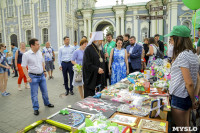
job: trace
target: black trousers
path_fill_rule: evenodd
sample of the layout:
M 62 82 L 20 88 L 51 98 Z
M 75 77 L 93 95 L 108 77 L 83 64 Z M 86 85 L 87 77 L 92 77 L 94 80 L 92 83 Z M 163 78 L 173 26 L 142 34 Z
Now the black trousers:
M 74 74 L 73 69 L 72 70 L 73 64 L 70 62 L 72 61 L 68 62 L 63 62 L 61 63 L 63 76 L 64 78 L 64 83 L 66 91 L 67 92 L 68 92 L 70 91 L 68 90 L 73 91 L 73 87 L 72 83 Z M 68 86 L 68 75 L 69 73 L 70 81 L 70 89 Z
M 140 73 L 140 69 L 133 69 L 131 63 L 129 63 L 129 73 L 131 73 L 139 71 Z
M 15 59 L 13 59 L 13 66 L 15 74 L 14 76 L 18 76 L 18 73 L 16 69 L 15 63 Z

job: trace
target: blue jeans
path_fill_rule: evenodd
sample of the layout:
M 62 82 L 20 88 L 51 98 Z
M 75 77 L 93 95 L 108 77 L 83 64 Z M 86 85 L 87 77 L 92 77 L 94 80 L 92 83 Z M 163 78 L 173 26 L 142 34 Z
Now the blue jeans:
M 190 96 L 189 96 L 185 98 L 178 97 L 174 95 L 172 95 L 171 98 L 171 107 L 184 111 L 186 111 L 190 108 L 192 107 L 192 102 L 190 98 Z
M 49 102 L 48 95 L 47 87 L 46 83 L 46 79 L 43 73 L 41 76 L 38 76 L 30 74 L 29 75 L 32 80 L 31 84 L 30 82 L 31 92 L 31 96 L 33 108 L 34 110 L 38 110 L 39 109 L 38 96 L 38 88 L 39 86 L 42 94 L 42 97 L 44 102 L 44 106 L 45 104 L 46 106 L 50 104 Z

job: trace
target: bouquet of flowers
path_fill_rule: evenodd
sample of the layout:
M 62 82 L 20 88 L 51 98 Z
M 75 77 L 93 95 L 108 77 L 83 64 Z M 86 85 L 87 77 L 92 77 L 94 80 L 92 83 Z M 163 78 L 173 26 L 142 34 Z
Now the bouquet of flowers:
M 82 66 L 78 64 L 75 64 L 73 68 L 75 72 L 74 74 L 75 78 L 76 83 L 77 82 L 81 82 L 82 80 Z

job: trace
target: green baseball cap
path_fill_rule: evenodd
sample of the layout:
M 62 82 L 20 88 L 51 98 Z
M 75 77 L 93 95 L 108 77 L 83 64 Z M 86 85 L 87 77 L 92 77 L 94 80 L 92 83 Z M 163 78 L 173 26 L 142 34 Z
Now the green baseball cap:
M 190 33 L 191 35 L 191 31 L 187 26 L 183 25 L 179 25 L 181 26 L 174 26 L 173 29 L 169 34 L 165 35 L 165 37 L 172 36 L 187 37 L 191 37 Z

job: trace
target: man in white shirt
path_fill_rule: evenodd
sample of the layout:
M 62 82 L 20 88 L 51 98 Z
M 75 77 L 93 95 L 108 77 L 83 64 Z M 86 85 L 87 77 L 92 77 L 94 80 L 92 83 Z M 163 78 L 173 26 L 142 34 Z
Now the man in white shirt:
M 44 61 L 42 54 L 42 53 L 39 49 L 41 48 L 37 39 L 34 38 L 30 40 L 29 43 L 31 49 L 25 53 L 24 53 L 22 58 L 22 62 L 21 66 L 23 67 L 23 70 L 28 82 L 30 83 L 31 91 L 31 97 L 34 111 L 34 115 L 38 115 L 39 113 L 38 92 L 38 87 L 40 87 L 44 103 L 44 105 L 51 108 L 52 107 L 54 107 L 54 105 L 49 103 L 47 88 L 46 82 L 46 78 L 45 77 L 47 76 L 45 68 Z M 26 67 L 26 66 L 28 66 L 28 71 Z

